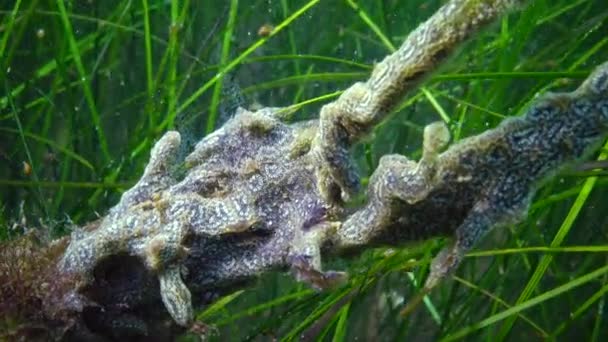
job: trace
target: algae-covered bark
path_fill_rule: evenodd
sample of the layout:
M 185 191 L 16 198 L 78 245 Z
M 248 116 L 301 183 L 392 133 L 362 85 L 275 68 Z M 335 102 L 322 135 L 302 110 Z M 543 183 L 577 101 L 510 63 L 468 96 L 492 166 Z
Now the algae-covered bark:
M 521 219 L 539 182 L 597 147 L 608 131 L 608 63 L 598 67 L 576 92 L 546 95 L 537 100 L 522 117 L 508 120 L 495 129 L 460 142 L 446 149 L 451 135 L 443 124 L 431 124 L 425 129 L 423 155 L 418 162 L 396 155 L 385 156 L 370 180 L 367 202 L 360 208 L 349 208 L 344 203 L 359 190 L 359 180 L 348 149 L 390 113 L 391 109 L 472 34 L 520 3 L 506 0 L 452 0 L 408 36 L 400 48 L 377 65 L 368 81 L 351 86 L 338 100 L 323 107 L 319 120 L 291 123 L 282 122 L 281 108 L 264 108 L 254 112 L 240 108 L 226 124 L 200 141 L 185 161 L 189 168 L 183 179 L 173 179 L 171 170 L 181 140 L 178 132 L 167 132 L 152 149 L 150 160 L 141 179 L 104 218 L 87 229 L 79 229 L 60 244 L 67 245 L 64 253 L 56 253 L 45 262 L 60 281 L 51 306 L 46 306 L 37 319 L 47 324 L 52 337 L 68 339 L 167 339 L 184 328 L 200 328 L 193 320 L 193 309 L 219 293 L 227 292 L 270 269 L 291 269 L 297 278 L 319 289 L 346 282 L 346 273 L 323 270 L 321 256 L 381 245 L 394 245 L 439 236 L 453 237 L 453 242 L 434 259 L 426 287 L 427 291 L 457 268 L 465 252 L 490 228 Z M 31 294 L 44 302 L 49 294 Z

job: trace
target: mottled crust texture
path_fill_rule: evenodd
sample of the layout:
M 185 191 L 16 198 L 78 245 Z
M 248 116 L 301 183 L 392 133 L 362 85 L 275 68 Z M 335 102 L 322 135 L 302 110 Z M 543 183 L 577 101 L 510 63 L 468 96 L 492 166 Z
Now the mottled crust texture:
M 349 148 L 387 116 L 398 102 L 409 92 L 417 86 L 445 60 L 466 38 L 516 5 L 517 1 L 508 0 L 475 1 L 465 0 L 452 0 L 442 7 L 430 18 L 410 34 L 398 50 L 376 65 L 367 83 L 358 82 L 345 91 L 338 100 L 323 107 L 320 113 L 320 126 L 313 150 L 318 159 L 317 172 L 319 190 L 326 199 L 337 201 L 342 198 L 347 200 L 359 190 L 359 180 L 355 169 L 350 163 Z
M 494 129 L 449 146 L 450 132 L 442 123 L 431 124 L 424 130 L 423 155 L 418 162 L 399 155 L 385 155 L 369 181 L 366 203 L 360 208 L 346 209 L 343 203 L 359 190 L 359 180 L 348 149 L 388 115 L 398 101 L 421 82 L 469 36 L 516 5 L 516 0 L 451 0 L 409 36 L 397 51 L 377 64 L 368 82 L 352 85 L 338 100 L 323 107 L 318 120 L 288 124 L 281 120 L 278 108 L 266 108 L 253 112 L 241 108 L 225 125 L 199 142 L 185 161 L 189 171 L 181 180 L 172 179 L 171 172 L 180 139 L 178 132 L 167 132 L 152 149 L 150 161 L 140 181 L 122 196 L 121 200 L 92 231 L 75 230 L 56 271 L 80 279 L 63 298 L 69 298 L 73 313 L 63 336 L 73 339 L 169 338 L 178 326 L 192 327 L 194 308 L 270 269 L 291 270 L 297 278 L 319 288 L 334 286 L 346 280 L 344 272 L 322 271 L 321 255 L 380 245 L 393 245 L 440 236 L 452 238 L 450 244 L 434 258 L 426 285 L 427 291 L 455 270 L 464 255 L 491 228 L 523 219 L 538 184 L 564 166 L 583 158 L 605 139 L 608 128 L 608 64 L 603 64 L 573 93 L 546 94 L 538 98 L 521 117 L 508 119 Z

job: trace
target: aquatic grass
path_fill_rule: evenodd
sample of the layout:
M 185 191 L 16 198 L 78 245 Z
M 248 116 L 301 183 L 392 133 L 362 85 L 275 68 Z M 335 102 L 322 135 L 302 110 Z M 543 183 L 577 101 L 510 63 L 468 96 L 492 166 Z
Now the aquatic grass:
M 173 128 L 173 119 L 177 114 L 176 109 L 178 100 L 176 95 L 177 85 L 177 58 L 178 54 L 177 52 L 179 41 L 179 36 L 182 26 L 181 22 L 178 17 L 180 5 L 178 0 L 171 1 L 170 11 L 171 15 L 171 22 L 169 28 L 169 44 L 167 48 L 168 64 L 166 93 L 165 96 L 167 100 L 167 115 L 169 122 L 168 127 Z M 182 7 L 187 9 L 187 6 Z
M 237 57 L 235 58 L 223 68 L 210 80 L 198 89 L 180 105 L 177 112 L 182 112 L 187 108 L 220 78 L 226 73 L 230 71 L 249 55 L 264 44 L 268 40 L 278 33 L 307 11 L 308 9 L 317 4 L 320 0 L 311 0 L 298 10 L 279 24 L 265 37 L 261 38 L 253 44 Z
M 346 2 L 359 16 L 363 21 L 381 41 L 383 45 L 385 45 L 390 53 L 395 52 L 396 48 L 390 40 L 378 26 L 371 18 L 364 9 L 359 6 L 355 1 L 351 0 L 346 0 Z
M 25 188 L 35 187 L 44 188 L 59 188 L 64 187 L 69 188 L 92 189 L 102 189 L 107 190 L 126 189 L 133 186 L 136 182 L 122 182 L 118 183 L 104 182 L 82 182 L 60 181 L 43 181 L 21 180 L 12 180 L 0 179 L 0 185 L 5 186 Z
M 329 295 L 317 305 L 317 307 L 299 324 L 287 333 L 284 335 L 283 340 L 287 341 L 298 340 L 300 335 L 305 329 L 309 327 L 315 323 L 334 306 L 339 305 L 339 301 L 340 301 L 347 297 L 353 290 L 348 288 L 344 289 L 341 289 Z
M 21 0 L 17 0 L 14 5 L 11 11 L 2 23 L 5 27 L 4 32 L 0 41 L 0 57 L 4 62 L 3 65 L 8 60 L 7 55 L 6 57 L 5 51 L 10 34 L 11 35 L 15 22 L 17 14 L 19 10 L 21 4 Z M 2 65 L 2 73 L 4 73 L 6 66 Z
M 368 64 L 364 64 L 356 61 L 340 58 L 329 56 L 309 54 L 285 54 L 281 55 L 272 55 L 255 57 L 247 58 L 241 63 L 246 64 L 262 62 L 276 62 L 282 60 L 287 60 L 296 61 L 303 60 L 309 62 L 319 61 L 320 62 L 326 62 L 331 63 L 335 65 L 343 64 L 347 66 L 352 66 L 358 68 L 372 71 L 371 70 L 373 66 Z M 300 76 L 297 74 L 293 76 Z
M 37 169 L 38 165 L 34 163 L 29 145 L 25 138 L 25 134 L 21 120 L 17 113 L 15 105 L 13 100 L 9 94 L 8 99 L 9 105 L 12 110 L 13 118 L 17 128 L 14 132 L 18 134 L 20 142 L 27 160 L 27 164 L 31 170 L 31 174 L 34 181 L 39 181 L 38 171 Z M 45 202 L 42 199 L 41 192 L 39 187 L 35 187 L 36 200 L 40 205 L 42 209 L 42 214 L 48 215 L 48 209 Z M 9 89 L 8 81 L 5 78 L 5 89 Z
M 471 289 L 479 292 L 488 297 L 495 302 L 508 309 L 512 307 L 506 302 L 492 293 L 478 286 L 477 285 L 457 276 L 454 276 L 453 279 L 458 282 Z M 535 329 L 539 333 L 540 337 L 545 338 L 550 335 L 536 323 L 529 318 L 521 312 L 517 313 L 518 317 L 527 323 Z
M 251 307 L 247 308 L 240 312 L 233 313 L 228 317 L 222 319 L 213 323 L 219 326 L 225 325 L 243 317 L 252 316 L 256 314 L 261 313 L 271 308 L 276 306 L 283 305 L 288 302 L 296 300 L 307 300 L 310 296 L 315 291 L 311 289 L 305 289 L 292 293 L 288 294 L 258 305 Z
M 575 310 L 573 311 L 568 320 L 563 322 L 552 332 L 550 337 L 554 339 L 565 331 L 567 327 L 578 319 L 595 304 L 598 302 L 598 308 L 597 317 L 594 324 L 592 338 L 591 336 L 590 341 L 597 341 L 602 328 L 601 322 L 604 314 L 601 309 L 603 308 L 605 300 L 605 296 L 608 292 L 608 274 L 604 274 L 602 281 L 603 286 Z
M 219 65 L 221 69 L 228 60 L 231 48 L 231 43 L 235 24 L 237 19 L 238 5 L 238 0 L 231 0 L 229 13 L 223 40 Z M 205 133 L 209 134 L 216 128 L 216 124 L 218 112 L 218 108 L 222 91 L 222 77 L 219 77 L 215 83 L 210 106 L 207 118 L 207 121 Z
M 76 41 L 71 23 L 66 10 L 65 5 L 63 0 L 57 0 L 56 2 L 64 28 L 74 62 L 78 72 L 85 96 L 86 101 L 89 107 L 91 118 L 96 128 L 102 154 L 105 162 L 110 162 L 111 157 L 104 131 L 92 92 L 90 86 L 88 74 L 85 69 L 81 59 L 81 54 Z
M 458 104 L 463 108 L 463 112 L 467 108 L 474 109 L 477 111 L 503 119 L 507 117 L 506 115 L 481 107 L 475 104 L 450 95 L 444 92 L 438 91 L 436 93 L 441 96 Z M 463 126 L 462 125 L 464 120 L 464 112 L 459 120 L 459 127 Z M 458 140 L 458 135 L 456 135 L 455 140 Z
M 245 290 L 239 290 L 227 295 L 216 301 L 211 305 L 210 305 L 204 310 L 197 314 L 196 320 L 202 321 L 209 317 L 213 315 L 217 312 L 221 310 L 229 303 L 241 295 Z
M 290 50 L 292 56 L 298 56 L 297 46 L 296 44 L 294 32 L 292 28 L 288 26 L 287 30 Z M 287 0 L 281 0 L 281 6 L 283 17 L 284 19 L 288 17 L 291 11 Z M 295 103 L 299 102 L 301 96 L 304 90 L 304 85 L 301 85 L 296 91 L 293 98 L 292 102 Z M 297 76 L 301 74 L 300 61 L 296 58 L 293 59 L 293 65 L 294 75 Z M 314 66 L 310 65 L 306 73 L 312 72 Z
M 336 324 L 335 331 L 332 338 L 332 342 L 345 341 L 348 332 L 347 327 L 348 329 L 348 320 L 350 312 L 351 303 L 349 302 L 341 308 L 335 317 L 338 318 Z M 328 324 L 327 329 L 328 333 L 330 330 L 331 324 Z
M 147 104 L 147 108 L 150 115 L 150 129 L 153 129 L 156 125 L 156 118 L 155 113 L 150 110 L 149 103 L 153 99 L 154 95 L 154 82 L 153 75 L 152 52 L 151 32 L 150 25 L 150 20 L 148 0 L 141 0 L 144 28 L 144 40 L 146 76 Z
M 0 240 L 16 234 L 10 227 L 20 220 L 20 206 L 32 226 L 41 220 L 59 222 L 68 217 L 78 225 L 102 215 L 139 177 L 154 140 L 176 124 L 176 118 L 185 114 L 198 138 L 204 134 L 211 114 L 230 96 L 218 90 L 229 74 L 244 92 L 248 105 L 285 106 L 284 119 L 292 121 L 313 116 L 323 104 L 336 98 L 348 84 L 367 78 L 374 64 L 404 39 L 405 35 L 439 6 L 442 1 L 375 2 L 370 0 L 334 2 L 300 0 L 213 3 L 202 9 L 193 1 L 144 0 L 128 3 L 63 1 L 63 12 L 54 1 L 23 0 L 1 5 L 0 41 L 4 67 L 0 71 L 6 80 L 0 100 Z M 210 340 L 234 340 L 307 337 L 334 341 L 380 337 L 386 340 L 439 340 L 443 339 L 492 340 L 504 333 L 504 340 L 538 338 L 599 340 L 606 327 L 606 274 L 593 273 L 606 264 L 605 218 L 607 178 L 601 164 L 598 170 L 572 168 L 544 185 L 534 200 L 529 218 L 524 223 L 493 232 L 468 257 L 456 276 L 427 297 L 434 311 L 423 305 L 406 320 L 397 313 L 417 292 L 431 258 L 444 242 L 436 240 L 402 249 L 377 249 L 355 258 L 328 260 L 324 268 L 347 270 L 352 277 L 342 288 L 318 293 L 280 273 L 271 273 L 243 292 L 223 297 L 197 313 L 221 332 Z M 505 117 L 521 115 L 529 102 L 542 92 L 575 88 L 594 66 L 608 58 L 606 31 L 608 11 L 601 0 L 535 0 L 533 6 L 505 18 L 468 43 L 444 68 L 426 81 L 424 91 L 414 91 L 355 153 L 363 175 L 367 177 L 383 154 L 400 153 L 418 159 L 423 126 L 431 121 L 448 118 L 455 141 L 495 126 Z M 525 300 L 517 301 L 535 271 L 549 255 L 552 259 Z M 103 127 L 110 155 L 106 160 L 99 144 L 99 127 Z M 101 125 L 95 124 L 85 87 L 89 87 Z M 270 37 L 258 37 L 258 27 L 267 23 L 275 26 Z M 35 166 L 38 180 L 20 170 L 23 160 Z M 564 226 L 570 226 L 559 244 L 551 244 Z M 566 214 L 575 206 L 579 212 L 566 220 Z M 580 200 L 593 178 L 593 190 Z M 27 157 L 21 136 L 25 138 L 31 157 Z M 68 225 L 55 228 L 57 232 L 68 232 Z M 216 114 L 215 127 L 225 118 Z M 48 202 L 48 214 L 40 206 Z M 13 119 L 19 116 L 21 129 Z
M 263 45 L 266 41 L 279 32 L 304 13 L 311 7 L 315 5 L 320 0 L 311 0 L 305 5 L 290 16 L 274 28 L 274 29 L 269 35 L 258 40 L 236 58 L 235 58 L 223 68 L 213 77 L 191 95 L 175 110 L 169 112 L 166 119 L 156 129 L 162 129 L 167 126 L 171 126 L 177 114 L 183 112 L 206 91 L 212 86 L 226 73 L 230 71 L 238 65 L 243 60 L 254 51 Z M 149 141 L 146 139 L 136 147 L 130 157 L 133 158 L 145 149 L 149 145 Z
M 542 25 L 548 22 L 552 21 L 556 19 L 563 14 L 567 13 L 568 11 L 572 10 L 581 5 L 587 2 L 589 2 L 589 0 L 577 0 L 579 1 L 574 1 L 570 4 L 566 4 L 557 10 L 552 12 L 549 14 L 541 18 L 536 21 L 536 25 Z
M 34 78 L 38 79 L 43 78 L 56 72 L 57 62 L 56 60 L 51 60 L 42 67 L 35 70 Z M 11 86 L 11 88 L 7 95 L 0 97 L 0 108 L 4 108 L 8 106 L 8 97 L 10 96 L 16 98 L 22 91 L 26 89 L 26 83 L 20 83 L 20 84 Z M 89 36 L 81 40 L 77 43 L 81 52 L 89 50 L 93 47 L 93 36 Z M 38 98 L 31 103 L 39 102 L 45 98 Z M 67 57 L 71 59 L 72 55 Z
M 575 221 L 578 217 L 597 181 L 598 177 L 589 177 L 584 183 L 575 201 L 550 245 L 550 247 L 559 247 L 570 231 Z M 527 300 L 536 289 L 539 284 L 540 280 L 544 275 L 553 259 L 552 255 L 548 254 L 543 256 L 530 279 L 517 300 L 515 304 L 520 304 Z M 509 319 L 502 328 L 499 334 L 499 340 L 504 339 L 514 324 L 514 319 Z M 601 153 L 597 160 L 606 160 L 608 157 L 608 153 Z M 608 149 L 608 141 L 603 147 Z
M 434 94 L 428 89 L 425 87 L 421 87 L 421 91 L 435 110 L 442 120 L 447 124 L 451 123 L 451 119 L 444 109 L 438 101 Z
M 103 41 L 97 41 L 98 50 L 90 72 L 92 79 L 91 84 L 99 82 L 95 78 L 102 61 L 107 56 L 111 42 L 115 40 L 116 36 L 116 28 L 109 30 Z M 115 18 L 116 23 L 120 25 L 125 18 L 131 6 L 132 1 L 123 2 L 123 6 L 118 6 L 112 11 L 111 18 Z M 61 165 L 60 174 L 58 178 L 60 182 L 67 181 L 71 175 L 72 159 L 66 159 Z M 60 208 L 60 204 L 65 194 L 65 188 L 59 187 L 52 201 L 52 209 L 54 214 Z M 72 121 L 68 121 L 66 124 L 65 129 L 69 131 L 73 129 Z M 84 99 L 80 99 L 74 108 L 80 108 L 83 105 Z M 85 100 L 86 98 L 86 90 L 85 92 Z M 79 110 L 75 109 L 75 113 Z M 47 111 L 47 115 L 49 115 L 49 111 Z
M 496 73 L 488 72 L 486 73 L 452 74 L 440 75 L 431 78 L 428 83 L 437 83 L 447 81 L 495 80 L 502 79 L 514 80 L 515 79 L 531 79 L 536 80 L 549 79 L 553 80 L 566 78 L 581 79 L 588 75 L 588 72 L 498 72 Z M 330 82 L 345 81 L 354 82 L 358 80 L 363 80 L 370 74 L 366 72 L 345 72 L 341 73 L 335 72 L 330 73 L 312 73 L 304 75 L 289 76 L 282 78 L 278 78 L 271 81 L 259 83 L 253 85 L 242 89 L 245 94 L 250 93 L 293 85 L 300 85 L 303 83 L 317 82 L 321 81 Z M 505 115 L 486 110 L 488 112 L 504 119 Z M 471 104 L 480 110 L 481 107 Z M 464 103 L 461 99 L 459 103 Z
M 549 254 L 550 253 L 603 253 L 608 252 L 608 245 L 591 246 L 572 246 L 550 247 L 544 246 L 511 248 L 477 251 L 467 253 L 466 257 L 481 257 L 494 256 L 508 254 L 537 253 Z
M 67 157 L 72 158 L 77 161 L 90 170 L 94 173 L 94 168 L 92 164 L 84 157 L 79 155 L 71 150 L 64 147 L 51 140 L 26 131 L 4 127 L 0 127 L 0 131 L 16 134 L 20 135 L 20 136 L 24 143 L 24 149 L 25 147 L 25 139 L 26 137 L 40 143 L 48 145 L 52 148 L 57 150 L 66 155 Z M 12 114 L 16 114 L 15 110 Z M 30 162 L 34 162 L 31 159 Z
M 510 308 L 492 316 L 488 317 L 481 321 L 446 336 L 442 341 L 452 341 L 460 339 L 477 330 L 478 330 L 512 316 L 524 310 L 541 303 L 565 292 L 573 289 L 608 273 L 608 266 L 604 266 L 596 270 L 556 288 L 545 292 L 540 295 L 519 303 Z
M 245 94 L 253 92 L 257 92 L 263 90 L 267 90 L 275 88 L 279 88 L 291 85 L 300 85 L 304 83 L 321 82 L 319 81 L 330 82 L 347 81 L 352 82 L 365 79 L 369 74 L 365 72 L 347 72 L 343 73 L 331 72 L 326 73 L 311 73 L 302 75 L 283 77 L 285 78 L 278 78 L 271 81 L 255 84 L 242 90 Z

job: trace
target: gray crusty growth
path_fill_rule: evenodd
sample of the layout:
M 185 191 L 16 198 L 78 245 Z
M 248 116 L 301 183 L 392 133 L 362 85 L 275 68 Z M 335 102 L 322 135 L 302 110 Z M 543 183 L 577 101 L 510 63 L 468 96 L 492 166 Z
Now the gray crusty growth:
M 359 183 L 356 171 L 350 163 L 349 148 L 385 118 L 405 95 L 414 89 L 432 72 L 469 36 L 522 1 L 510 0 L 493 0 L 489 1 L 469 0 L 452 0 L 442 7 L 430 18 L 411 33 L 397 51 L 376 65 L 369 79 L 365 82 L 356 83 L 344 92 L 338 100 L 323 107 L 320 113 L 320 130 L 314 145 L 314 153 L 319 160 L 317 167 L 318 186 L 324 197 L 331 200 L 337 197 L 349 199 L 352 194 L 358 191 Z
M 570 163 L 579 159 L 595 149 L 605 138 L 608 131 L 608 63 L 603 63 L 575 92 L 567 93 L 545 94 L 536 100 L 523 116 L 507 119 L 496 128 L 459 142 L 442 153 L 438 153 L 449 141 L 449 132 L 442 123 L 431 124 L 424 130 L 423 157 L 418 163 L 399 155 L 385 155 L 370 180 L 368 191 L 369 200 L 365 207 L 348 218 L 337 233 L 339 244 L 344 247 L 373 243 L 388 244 L 392 241 L 408 241 L 444 235 L 454 237 L 452 244 L 444 249 L 433 261 L 426 287 L 430 289 L 457 266 L 466 252 L 491 228 L 522 220 L 528 212 L 529 202 L 540 182 Z
M 93 329 L 100 333 L 117 326 L 128 335 L 146 335 L 149 327 L 134 317 L 160 297 L 170 316 L 182 327 L 193 324 L 193 304 L 204 303 L 215 290 L 238 284 L 271 269 L 291 268 L 297 278 L 321 289 L 344 281 L 344 272 L 322 272 L 321 254 L 376 245 L 393 245 L 438 236 L 453 237 L 452 241 L 433 261 L 426 288 L 430 289 L 457 267 L 465 253 L 492 227 L 523 219 L 537 184 L 567 164 L 583 157 L 604 139 L 608 130 L 608 63 L 598 67 L 579 89 L 570 93 L 546 94 L 537 99 L 522 117 L 509 119 L 493 130 L 458 142 L 442 153 L 451 139 L 446 126 L 438 122 L 425 128 L 422 159 L 416 162 L 399 155 L 384 156 L 369 182 L 367 203 L 359 210 L 346 210 L 342 202 L 356 190 L 359 181 L 347 149 L 387 115 L 392 107 L 459 44 L 483 25 L 503 13 L 516 1 L 498 0 L 452 0 L 408 37 L 401 48 L 376 66 L 369 81 L 351 86 L 337 101 L 322 108 L 320 120 L 288 124 L 281 121 L 280 108 L 265 108 L 254 113 L 241 108 L 225 125 L 199 142 L 185 161 L 189 169 L 183 180 L 173 179 L 170 172 L 181 140 L 178 132 L 167 132 L 152 149 L 150 161 L 140 181 L 128 191 L 95 230 L 74 232 L 59 269 L 83 277 L 77 293 L 104 310 L 93 311 L 101 325 Z M 127 270 L 128 285 L 106 276 L 112 267 Z

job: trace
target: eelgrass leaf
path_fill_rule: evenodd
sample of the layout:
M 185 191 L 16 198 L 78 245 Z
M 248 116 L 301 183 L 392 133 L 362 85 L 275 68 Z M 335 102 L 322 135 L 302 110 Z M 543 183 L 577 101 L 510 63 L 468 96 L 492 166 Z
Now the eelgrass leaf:
M 93 123 L 95 127 L 99 141 L 101 152 L 105 162 L 109 162 L 111 158 L 110 152 L 108 146 L 107 141 L 92 91 L 91 90 L 88 76 L 81 59 L 81 54 L 76 40 L 74 34 L 72 26 L 63 0 L 57 0 L 56 3 L 61 15 L 61 18 L 74 62 L 79 74 L 80 80 Z
M 563 241 L 573 227 L 574 223 L 578 217 L 597 181 L 597 177 L 590 177 L 585 182 L 580 192 L 558 231 L 551 242 L 550 247 L 559 247 Z M 544 255 L 541 259 L 530 279 L 520 294 L 516 304 L 520 304 L 528 299 L 536 288 L 553 260 L 553 255 Z M 504 339 L 513 325 L 515 320 L 514 318 L 510 318 L 503 326 L 499 334 L 499 340 Z M 597 160 L 606 160 L 608 157 L 608 153 L 601 153 Z M 603 147 L 608 149 L 608 141 Z

